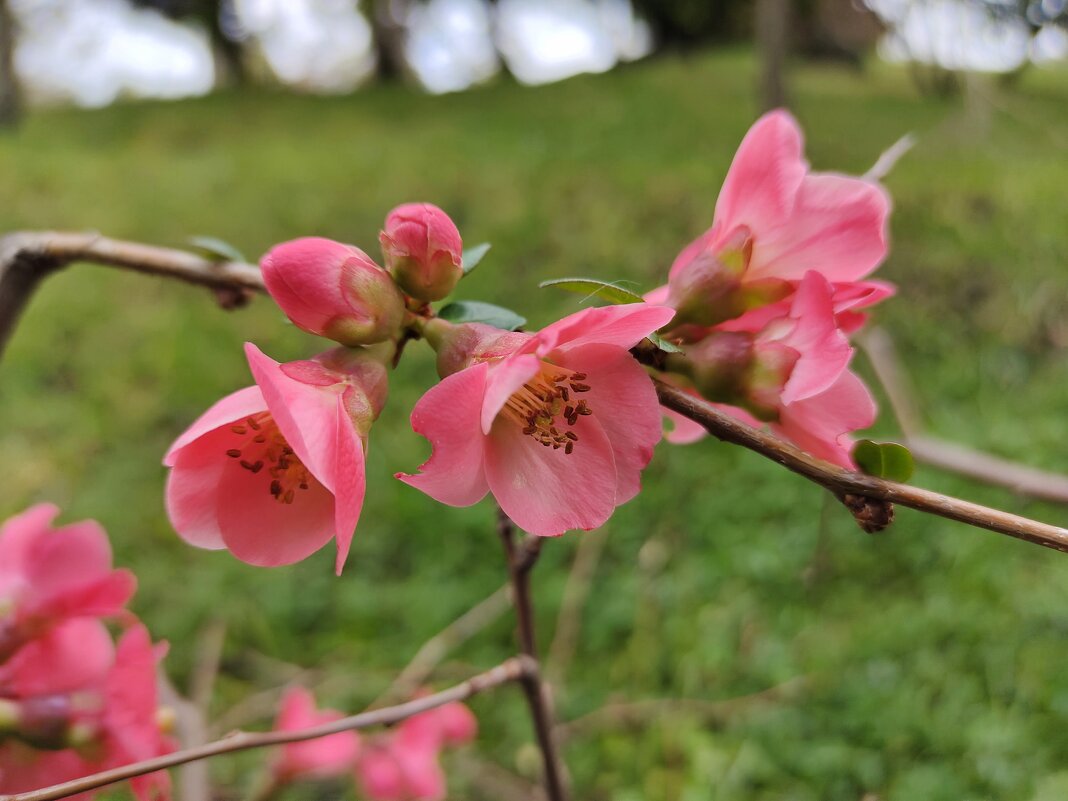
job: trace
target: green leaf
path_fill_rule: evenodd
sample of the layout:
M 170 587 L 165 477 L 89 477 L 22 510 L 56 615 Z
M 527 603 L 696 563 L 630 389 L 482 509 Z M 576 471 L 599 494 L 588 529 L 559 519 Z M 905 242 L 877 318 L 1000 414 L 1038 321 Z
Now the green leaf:
M 457 323 L 480 322 L 505 330 L 514 331 L 525 325 L 526 319 L 513 311 L 493 304 L 479 301 L 456 301 L 448 304 L 438 311 L 438 316 L 450 322 Z
M 682 352 L 682 348 L 672 343 L 655 333 L 651 333 L 647 337 L 652 343 L 665 352 L 674 353 Z
M 213 261 L 220 261 L 247 262 L 246 258 L 236 247 L 221 239 L 208 236 L 194 236 L 187 241 L 207 258 Z
M 852 455 L 854 461 L 863 473 L 897 482 L 907 482 L 914 472 L 914 460 L 910 451 L 903 445 L 896 443 L 879 443 L 865 439 L 857 442 L 853 448 Z
M 641 296 L 616 284 L 591 278 L 577 277 L 546 280 L 539 284 L 540 289 L 551 287 L 586 295 L 588 297 L 596 296 L 613 304 L 627 304 L 645 301 Z
M 473 271 L 490 249 L 492 244 L 485 242 L 466 249 L 462 252 L 462 266 L 463 274 L 466 275 Z

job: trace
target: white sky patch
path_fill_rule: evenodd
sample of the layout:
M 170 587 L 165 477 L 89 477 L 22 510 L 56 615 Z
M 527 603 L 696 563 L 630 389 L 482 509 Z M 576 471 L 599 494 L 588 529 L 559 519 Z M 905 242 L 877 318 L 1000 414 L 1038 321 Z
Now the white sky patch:
M 206 94 L 215 84 L 214 60 L 206 32 L 171 20 L 152 10 L 132 8 L 125 0 L 13 0 L 12 9 L 20 25 L 14 61 L 20 82 L 32 99 L 47 102 L 72 102 L 82 106 L 104 107 L 122 96 L 158 98 L 174 98 Z
M 941 66 L 947 69 L 981 72 L 1009 72 L 1022 66 L 1031 55 L 1031 30 L 1023 21 L 1009 14 L 994 16 L 969 0 L 928 0 L 924 2 L 905 0 L 867 0 L 867 4 L 892 27 L 879 43 L 879 55 L 891 61 L 913 61 Z
M 1045 64 L 1068 60 L 1068 30 L 1058 26 L 1047 24 L 1042 27 L 1032 40 L 1030 54 L 1031 59 L 1037 64 Z
M 375 72 L 376 58 L 371 27 L 353 0 L 231 0 L 238 24 L 260 48 L 266 61 L 279 80 L 286 84 L 312 91 L 335 93 L 344 93 L 352 90 L 368 79 Z
M 405 43 L 405 57 L 410 67 L 426 90 L 436 94 L 459 91 L 487 80 L 499 72 L 500 64 L 493 42 L 491 12 L 485 0 L 430 0 L 413 6 L 406 20 L 407 36 Z

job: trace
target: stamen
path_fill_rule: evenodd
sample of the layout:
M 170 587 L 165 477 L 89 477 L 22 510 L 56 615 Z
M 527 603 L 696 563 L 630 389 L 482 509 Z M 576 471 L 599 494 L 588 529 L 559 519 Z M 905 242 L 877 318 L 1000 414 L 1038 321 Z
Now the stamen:
M 591 385 L 582 381 L 588 377 L 585 373 L 570 371 L 560 366 L 542 362 L 540 370 L 508 399 L 501 413 L 519 426 L 523 435 L 532 437 L 535 441 L 554 450 L 563 449 L 565 454 L 571 454 L 580 437 L 573 431 L 563 430 L 564 425 L 574 428 L 580 416 L 592 415 L 593 411 L 585 400 L 571 404 L 571 392 L 584 393 L 592 389 Z M 278 461 L 283 466 L 287 465 L 284 453 Z
M 230 427 L 230 431 L 239 439 L 239 447 L 232 447 L 225 450 L 226 456 L 238 460 L 240 467 L 255 475 L 264 470 L 269 479 L 266 485 L 270 495 L 280 502 L 290 504 L 295 501 L 297 488 L 304 491 L 311 488 L 311 475 L 279 430 L 269 412 L 262 412 Z

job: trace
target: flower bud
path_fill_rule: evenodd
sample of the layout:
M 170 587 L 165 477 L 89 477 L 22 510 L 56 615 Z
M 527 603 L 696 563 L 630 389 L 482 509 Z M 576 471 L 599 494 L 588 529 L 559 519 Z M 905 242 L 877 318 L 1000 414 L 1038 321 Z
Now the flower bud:
M 717 402 L 741 405 L 746 395 L 749 376 L 754 360 L 754 344 L 752 335 L 744 332 L 715 332 L 697 344 L 687 348 L 684 356 L 671 355 L 667 368 L 688 376 L 699 393 L 707 399 Z
M 462 240 L 454 223 L 442 210 L 432 204 L 412 203 L 397 207 L 387 215 L 384 229 L 379 236 L 386 265 L 399 286 L 412 297 L 426 301 L 440 300 L 450 294 L 463 274 L 462 263 Z
M 405 301 L 388 274 L 358 248 L 323 238 L 307 237 L 278 245 L 265 255 L 260 265 L 267 289 L 289 319 L 302 330 L 351 346 L 382 342 L 394 336 L 402 324 Z
M 477 322 L 454 324 L 440 318 L 431 318 L 425 325 L 422 332 L 427 341 L 437 354 L 436 366 L 439 376 L 443 379 L 470 366 L 474 361 L 495 359 L 510 354 L 519 343 L 530 338 L 530 334 L 504 331 L 487 324 Z

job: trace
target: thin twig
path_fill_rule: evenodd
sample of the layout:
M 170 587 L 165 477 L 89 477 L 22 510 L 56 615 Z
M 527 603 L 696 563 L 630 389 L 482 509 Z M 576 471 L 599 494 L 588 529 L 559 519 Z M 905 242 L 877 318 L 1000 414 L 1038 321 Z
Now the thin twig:
M 517 620 L 517 636 L 521 652 L 532 660 L 533 670 L 521 680 L 533 722 L 543 762 L 545 786 L 549 801 L 567 801 L 568 793 L 565 784 L 563 764 L 555 741 L 552 703 L 541 677 L 537 654 L 535 624 L 530 586 L 530 573 L 536 563 L 542 539 L 535 537 L 528 538 L 529 547 L 524 548 L 515 544 L 515 525 L 502 510 L 498 512 L 498 533 L 506 554 Z
M 869 360 L 878 380 L 883 387 L 902 432 L 905 444 L 917 460 L 991 485 L 1005 487 L 1019 494 L 1038 499 L 1068 504 L 1068 476 L 1033 468 L 968 447 L 926 435 L 922 430 L 921 417 L 914 402 L 907 376 L 896 354 L 893 342 L 885 331 L 875 328 L 864 333 L 858 340 Z
M 164 673 L 160 672 L 160 696 L 163 706 L 173 710 L 176 718 L 176 732 L 179 742 L 184 749 L 194 748 L 208 741 L 204 710 L 179 694 Z M 213 797 L 209 770 L 206 762 L 194 762 L 179 767 L 178 796 L 179 801 L 205 801 Z
M 196 651 L 196 658 L 189 687 L 189 699 L 206 715 L 208 714 L 225 642 L 227 624 L 221 618 L 209 622 L 200 635 Z
M 706 401 L 654 378 L 660 404 L 700 424 L 719 439 L 750 449 L 828 489 L 840 498 L 844 496 L 894 503 L 921 511 L 1011 536 L 1060 551 L 1068 552 L 1068 529 L 1047 524 L 927 490 L 849 471 L 814 457 L 771 434 L 747 425 L 731 417 Z
M 248 263 L 209 260 L 185 251 L 108 238 L 94 233 L 46 232 L 19 232 L 0 237 L 0 350 L 1 354 L 21 314 L 40 282 L 50 274 L 74 262 L 89 262 L 173 278 L 214 289 L 221 303 L 228 306 L 240 305 L 247 292 L 265 290 L 259 267 Z
M 560 697 L 567 671 L 578 644 L 582 621 L 582 614 L 590 591 L 591 583 L 607 539 L 607 530 L 603 528 L 582 534 L 564 590 L 555 630 L 546 661 L 546 678 Z
M 425 681 L 450 651 L 500 618 L 511 605 L 511 584 L 505 584 L 463 614 L 424 643 L 390 685 L 368 708 L 373 709 L 387 703 L 391 700 L 410 697 Z
M 296 731 L 275 731 L 259 733 L 235 732 L 216 742 L 113 769 L 50 787 L 19 794 L 0 796 L 0 801 L 52 801 L 172 767 L 223 754 L 314 739 L 345 731 L 392 724 L 445 704 L 466 699 L 481 692 L 511 682 L 524 682 L 537 674 L 537 663 L 525 655 L 519 655 L 446 690 L 402 704 L 344 718 L 325 724 Z
M 886 177 L 896 164 L 916 143 L 916 136 L 911 133 L 907 133 L 882 152 L 874 164 L 862 177 L 866 180 L 879 181 Z

